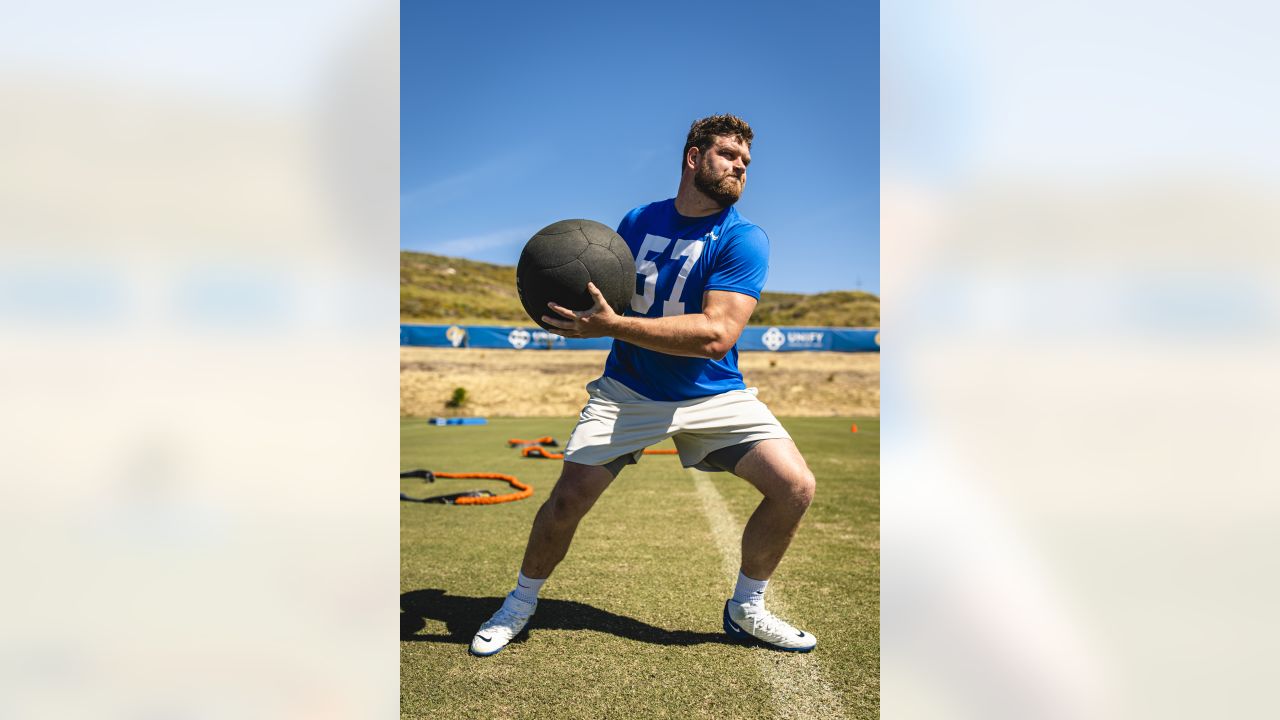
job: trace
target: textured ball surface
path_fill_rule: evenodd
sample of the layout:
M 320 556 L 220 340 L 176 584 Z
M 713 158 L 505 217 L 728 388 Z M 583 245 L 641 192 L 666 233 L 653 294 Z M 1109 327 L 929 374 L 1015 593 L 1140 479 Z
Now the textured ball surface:
M 582 219 L 572 219 L 554 223 L 542 229 L 530 239 L 523 249 L 517 268 L 517 288 L 523 307 L 533 321 L 545 329 L 551 328 L 540 320 L 543 315 L 556 318 L 556 313 L 546 305 L 550 300 L 573 310 L 587 310 L 594 304 L 586 285 L 593 281 L 615 313 L 621 314 L 629 307 L 635 284 L 634 258 L 624 240 L 610 228 L 598 222 Z

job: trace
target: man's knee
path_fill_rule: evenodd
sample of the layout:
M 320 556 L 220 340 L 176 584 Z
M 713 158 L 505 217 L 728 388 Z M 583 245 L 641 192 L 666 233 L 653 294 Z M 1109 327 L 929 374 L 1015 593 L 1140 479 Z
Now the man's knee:
M 802 510 L 807 509 L 813 500 L 816 490 L 816 479 L 812 472 L 806 468 L 802 468 L 790 476 L 784 486 L 786 494 L 785 501 Z
M 775 488 L 775 499 L 794 507 L 803 512 L 808 508 L 814 497 L 816 490 L 816 478 L 804 463 L 800 462 L 798 467 L 792 466 L 780 471 L 776 482 L 771 485 Z
M 742 459 L 735 472 L 749 480 L 768 498 L 797 508 L 802 512 L 812 503 L 816 488 L 816 479 L 793 443 L 788 440 L 767 440 L 760 443 Z
M 560 520 L 577 520 L 586 514 L 594 503 L 594 499 L 577 489 L 563 489 L 558 484 L 547 501 L 556 518 Z
M 587 513 L 613 477 L 599 468 L 584 470 L 566 467 L 547 501 L 556 518 L 562 520 L 577 520 Z

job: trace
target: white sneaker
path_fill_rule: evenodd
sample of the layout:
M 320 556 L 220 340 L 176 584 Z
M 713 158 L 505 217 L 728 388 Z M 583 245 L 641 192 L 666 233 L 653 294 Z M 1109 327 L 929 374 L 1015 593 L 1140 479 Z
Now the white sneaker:
M 733 638 L 741 641 L 753 639 L 775 649 L 796 652 L 808 652 L 814 648 L 817 641 L 813 635 L 799 630 L 766 610 L 762 603 L 749 603 L 741 604 L 728 600 L 725 605 L 723 622 L 725 632 Z
M 513 594 L 507 596 L 501 608 L 486 622 L 478 630 L 469 648 L 471 654 L 482 657 L 492 655 L 503 649 L 527 624 L 536 608 L 536 602 L 530 603 L 517 599 Z

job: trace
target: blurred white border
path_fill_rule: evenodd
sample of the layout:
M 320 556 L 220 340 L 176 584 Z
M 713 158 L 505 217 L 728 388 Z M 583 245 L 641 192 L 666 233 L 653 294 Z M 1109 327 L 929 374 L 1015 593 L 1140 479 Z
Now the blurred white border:
M 0 31 L 0 234 L 5 260 L 0 267 L 0 468 L 8 613 L 0 617 L 0 717 L 389 717 L 398 712 L 398 654 L 394 628 L 398 587 L 398 508 L 379 487 L 398 467 L 397 289 L 398 257 L 398 6 L 394 3 L 72 3 L 10 7 Z
M 883 709 L 885 718 L 1000 718 L 1271 717 L 1278 709 L 1262 679 L 1277 632 L 1268 611 L 1279 598 L 1272 573 L 1277 533 L 1276 437 L 1278 293 L 1276 103 L 1273 85 L 1275 8 L 1254 3 L 978 3 L 914 3 L 882 7 L 883 501 Z

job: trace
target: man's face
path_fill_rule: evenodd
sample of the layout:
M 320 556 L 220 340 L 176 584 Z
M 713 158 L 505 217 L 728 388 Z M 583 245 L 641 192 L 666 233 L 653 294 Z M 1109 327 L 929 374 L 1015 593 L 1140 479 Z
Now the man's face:
M 746 170 L 751 161 L 750 150 L 740 138 L 735 137 L 717 137 L 715 143 L 704 153 L 699 153 L 694 179 L 695 187 L 714 201 L 723 209 L 732 205 L 740 198 L 746 183 Z

